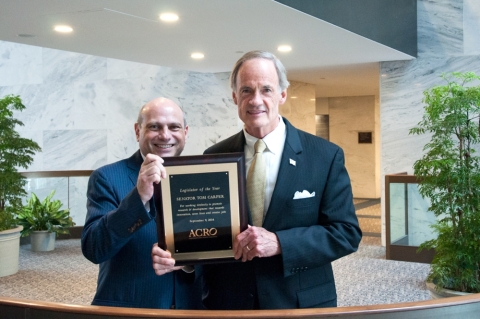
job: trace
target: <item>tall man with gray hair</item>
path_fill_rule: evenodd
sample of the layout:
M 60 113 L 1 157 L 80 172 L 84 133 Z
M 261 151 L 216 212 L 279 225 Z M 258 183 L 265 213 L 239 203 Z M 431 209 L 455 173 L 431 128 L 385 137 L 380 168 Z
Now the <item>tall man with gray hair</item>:
M 231 137 L 214 145 L 206 150 L 205 154 L 244 152 L 246 160 L 248 202 L 249 206 L 249 228 L 236 236 L 233 247 L 235 255 L 242 262 L 203 265 L 207 293 L 203 303 L 209 309 L 287 309 L 337 306 L 337 297 L 331 262 L 357 250 L 362 235 L 354 209 L 350 180 L 344 164 L 344 155 L 342 149 L 332 143 L 293 127 L 288 120 L 279 115 L 279 108 L 286 100 L 288 83 L 284 66 L 273 54 L 262 51 L 251 51 L 237 61 L 231 75 L 232 96 L 244 125 L 243 130 Z M 154 269 L 156 260 L 154 247 Z

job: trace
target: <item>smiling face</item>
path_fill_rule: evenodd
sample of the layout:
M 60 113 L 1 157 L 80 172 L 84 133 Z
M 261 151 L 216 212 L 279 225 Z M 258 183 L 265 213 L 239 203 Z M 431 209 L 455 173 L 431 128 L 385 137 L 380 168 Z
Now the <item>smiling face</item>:
M 141 151 L 144 156 L 150 153 L 163 157 L 179 156 L 183 150 L 185 145 L 185 141 L 188 131 L 188 126 L 184 126 L 184 120 L 183 113 L 179 106 L 169 99 L 162 98 L 158 98 L 147 103 L 141 112 L 141 122 L 135 124 L 135 131 L 137 140 Z
M 274 130 L 279 122 L 279 106 L 285 102 L 287 94 L 285 90 L 281 91 L 279 87 L 279 79 L 273 61 L 260 58 L 256 58 L 244 61 L 238 72 L 236 80 L 236 89 L 232 94 L 234 102 L 237 106 L 240 119 L 244 122 L 246 131 L 250 134 L 258 138 L 262 138 Z

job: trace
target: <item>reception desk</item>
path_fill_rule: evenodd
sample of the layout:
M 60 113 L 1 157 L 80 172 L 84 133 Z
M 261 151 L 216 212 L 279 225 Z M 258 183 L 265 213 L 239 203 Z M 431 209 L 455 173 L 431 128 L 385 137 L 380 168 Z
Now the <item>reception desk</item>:
M 480 317 L 480 293 L 465 296 L 424 301 L 381 305 L 331 308 L 278 310 L 242 311 L 219 311 L 167 310 L 107 307 L 97 306 L 84 306 L 20 299 L 5 297 L 0 297 L 0 318 L 17 319 L 55 319 L 66 318 L 70 319 L 113 318 L 170 318 L 174 319 L 199 318 L 223 318 L 227 319 L 240 318 L 246 319 L 261 318 L 346 318 L 364 319 L 368 318 L 389 319 L 421 319 L 425 318 L 436 319 L 449 319 L 454 318 L 471 319 Z

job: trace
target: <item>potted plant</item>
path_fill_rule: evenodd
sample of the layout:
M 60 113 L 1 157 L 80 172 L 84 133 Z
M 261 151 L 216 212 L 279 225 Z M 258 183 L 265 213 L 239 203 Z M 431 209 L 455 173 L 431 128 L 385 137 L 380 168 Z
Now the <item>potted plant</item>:
M 59 200 L 52 200 L 56 190 L 53 190 L 42 202 L 33 192 L 27 203 L 18 215 L 17 220 L 18 224 L 23 226 L 22 236 L 26 236 L 30 235 L 31 246 L 33 251 L 49 251 L 54 249 L 55 245 L 55 238 L 57 234 L 69 234 L 69 228 L 75 225 L 70 215 L 69 209 L 61 209 L 63 203 Z
M 480 293 L 480 158 L 477 154 L 480 144 L 480 85 L 473 85 L 480 77 L 471 72 L 461 73 L 456 72 L 442 75 L 447 83 L 424 91 L 425 112 L 421 121 L 410 130 L 410 134 L 429 134 L 430 139 L 424 147 L 424 155 L 414 163 L 414 174 L 418 177 L 420 194 L 431 201 L 429 209 L 437 218 L 432 227 L 438 238 L 422 242 L 419 249 L 435 249 L 435 254 L 431 266 L 427 282 L 436 286 L 432 296 L 446 289 L 467 293 Z
M 25 108 L 19 96 L 12 95 L 8 95 L 0 99 L 0 277 L 13 274 L 18 271 L 19 245 L 20 232 L 22 227 L 18 226 L 15 218 L 17 213 L 22 208 L 22 197 L 27 195 L 24 188 L 26 182 L 24 178 L 16 169 L 22 167 L 26 169 L 33 161 L 33 156 L 35 152 L 41 150 L 37 143 L 29 139 L 20 137 L 19 133 L 15 130 L 16 126 L 24 126 L 22 122 L 14 117 L 14 111 L 23 111 Z

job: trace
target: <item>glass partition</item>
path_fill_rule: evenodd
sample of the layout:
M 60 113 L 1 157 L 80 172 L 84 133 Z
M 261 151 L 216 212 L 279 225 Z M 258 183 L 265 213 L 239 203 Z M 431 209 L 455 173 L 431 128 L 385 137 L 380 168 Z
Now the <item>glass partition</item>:
M 92 171 L 52 171 L 50 172 L 28 172 L 22 173 L 26 178 L 26 184 L 25 189 L 28 194 L 24 199 L 24 204 L 28 199 L 33 191 L 41 201 L 49 195 L 52 190 L 56 190 L 53 199 L 59 199 L 63 204 L 62 208 L 70 208 L 70 215 L 77 226 L 83 226 L 85 221 L 86 213 L 86 196 L 88 180 Z
M 418 187 L 418 182 L 415 176 L 399 174 L 397 175 L 386 175 L 385 191 L 386 231 L 387 239 L 386 254 L 388 259 L 407 261 L 430 262 L 434 252 L 428 251 L 417 252 L 419 244 L 436 237 L 430 226 L 435 222 L 435 216 L 427 210 L 430 204 L 429 198 L 424 198 L 420 195 Z

